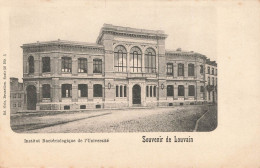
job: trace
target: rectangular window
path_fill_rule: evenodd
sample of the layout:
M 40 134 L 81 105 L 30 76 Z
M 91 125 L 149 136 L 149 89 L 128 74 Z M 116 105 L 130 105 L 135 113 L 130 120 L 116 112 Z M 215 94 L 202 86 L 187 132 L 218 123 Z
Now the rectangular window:
M 64 98 L 73 96 L 72 95 L 72 93 L 71 95 L 72 91 L 72 85 L 70 84 L 62 84 L 62 97 Z
M 50 57 L 43 57 L 42 60 L 42 70 L 43 74 L 45 72 L 50 72 Z
M 150 86 L 150 97 L 154 96 L 153 95 L 153 92 L 152 94 L 153 90 L 153 88 L 154 87 Z
M 188 95 L 191 96 L 195 96 L 195 89 L 194 85 L 189 85 L 188 90 Z
M 100 84 L 95 84 L 94 87 L 93 97 L 102 97 L 103 93 L 102 95 L 102 85 Z
M 171 63 L 167 63 L 167 75 L 173 75 L 173 64 Z
M 121 84 L 120 89 L 120 97 L 123 97 L 123 86 Z
M 173 96 L 173 85 L 167 85 L 167 96 Z
M 86 84 L 79 84 L 78 87 L 78 93 L 79 95 L 77 96 L 82 97 L 88 97 L 88 85 Z
M 62 72 L 72 72 L 72 59 L 69 57 L 62 57 Z
M 93 73 L 102 73 L 102 60 L 100 59 L 94 59 L 93 62 Z
M 200 86 L 200 92 L 204 92 L 204 86 Z
M 116 97 L 120 97 L 118 95 L 119 91 L 118 93 L 119 87 L 117 84 L 116 89 Z
M 178 64 L 178 76 L 184 76 L 184 64 Z
M 42 87 L 42 97 L 45 98 L 50 98 L 50 92 L 51 94 L 50 89 L 50 85 L 48 84 L 43 84 Z
M 127 97 L 127 88 L 128 87 L 124 86 L 124 97 Z
M 194 64 L 188 64 L 188 76 L 194 76 Z
M 154 89 L 153 94 L 154 92 L 154 97 L 156 97 L 156 86 L 154 86 L 153 89 Z
M 85 58 L 79 58 L 78 61 L 78 72 L 81 73 L 87 73 L 87 59 Z
M 179 85 L 178 88 L 178 96 L 184 96 L 184 86 L 183 85 Z
M 146 86 L 146 97 L 149 97 L 149 86 Z

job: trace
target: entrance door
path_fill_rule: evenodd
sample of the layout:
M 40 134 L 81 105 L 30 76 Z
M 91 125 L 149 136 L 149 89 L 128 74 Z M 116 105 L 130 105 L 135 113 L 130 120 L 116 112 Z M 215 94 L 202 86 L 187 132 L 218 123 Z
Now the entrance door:
M 133 100 L 133 104 L 141 104 L 141 87 L 140 86 L 136 84 L 136 85 L 133 86 L 132 92 Z
M 31 85 L 30 84 L 27 88 L 27 109 L 30 110 L 36 110 L 37 97 L 36 90 L 35 86 Z

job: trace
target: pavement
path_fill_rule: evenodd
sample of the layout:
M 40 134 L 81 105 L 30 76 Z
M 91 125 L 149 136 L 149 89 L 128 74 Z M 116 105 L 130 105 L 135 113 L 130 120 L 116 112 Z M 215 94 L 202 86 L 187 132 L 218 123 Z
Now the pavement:
M 11 128 L 18 133 L 98 133 L 121 132 L 181 132 L 204 131 L 211 131 L 215 127 L 214 124 L 217 123 L 215 116 L 217 109 L 206 105 L 194 105 L 192 106 L 178 106 L 159 108 L 135 108 L 129 109 L 107 110 L 84 111 L 78 112 L 56 112 L 24 113 L 11 116 Z

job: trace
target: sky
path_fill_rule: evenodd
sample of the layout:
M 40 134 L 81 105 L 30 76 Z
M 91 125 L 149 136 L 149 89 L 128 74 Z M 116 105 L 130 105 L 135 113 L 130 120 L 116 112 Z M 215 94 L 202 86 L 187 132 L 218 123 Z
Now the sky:
M 205 5 L 192 6 L 187 4 L 180 5 L 164 1 L 164 3 L 145 3 L 148 1 L 125 1 L 124 3 L 117 1 L 100 1 L 96 2 L 92 1 L 77 1 L 80 3 L 73 3 L 59 4 L 52 1 L 47 1 L 40 4 L 25 4 L 21 6 L 17 6 L 10 9 L 9 23 L 10 51 L 10 60 L 14 60 L 18 63 L 10 64 L 9 73 L 9 77 L 17 77 L 22 80 L 23 65 L 22 64 L 22 44 L 31 43 L 39 41 L 50 41 L 58 39 L 85 42 L 95 43 L 101 28 L 104 23 L 135 28 L 155 30 L 163 30 L 168 36 L 165 42 L 166 49 L 173 50 L 180 48 L 186 51 L 193 51 L 205 55 L 212 60 L 217 60 L 217 41 L 216 37 L 217 23 L 217 11 L 213 6 Z

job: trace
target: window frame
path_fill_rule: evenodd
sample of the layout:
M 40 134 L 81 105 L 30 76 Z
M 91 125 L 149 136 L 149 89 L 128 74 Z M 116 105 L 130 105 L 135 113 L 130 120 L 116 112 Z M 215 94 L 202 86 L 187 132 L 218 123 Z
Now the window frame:
M 167 65 L 166 69 L 167 75 L 173 75 L 174 71 L 173 67 L 173 63 L 167 63 Z M 169 72 L 169 70 L 170 70 L 170 71 Z
M 93 97 L 96 98 L 102 98 L 103 96 L 103 86 L 100 84 L 94 84 L 93 87 Z
M 123 45 L 119 45 L 115 47 L 114 52 L 114 68 L 116 72 L 126 72 L 127 70 L 127 53 L 126 49 Z M 120 62 L 121 59 L 122 65 Z M 116 64 L 117 62 L 117 66 Z
M 62 84 L 62 98 L 72 98 L 72 84 Z M 67 93 L 67 89 L 68 91 L 68 96 Z
M 131 48 L 130 51 L 130 69 L 132 73 L 141 73 L 142 71 L 142 52 L 140 48 L 136 46 L 135 46 Z M 137 57 L 136 59 L 134 58 Z M 135 64 L 136 61 L 136 66 Z
M 72 58 L 70 57 L 64 56 L 66 57 L 62 57 L 62 64 L 61 69 L 62 73 L 72 73 Z
M 195 85 L 189 85 L 188 88 L 188 96 L 195 96 Z
M 51 98 L 51 88 L 50 84 L 43 84 L 42 87 L 42 98 L 46 98 L 47 99 Z
M 47 73 L 51 72 L 51 61 L 50 57 L 42 57 L 42 73 Z
M 184 76 L 184 64 L 182 63 L 178 63 L 178 76 Z
M 167 85 L 167 97 L 173 97 L 174 95 L 174 86 L 172 85 Z
M 102 73 L 102 59 L 98 58 L 94 58 L 96 59 L 93 59 L 93 73 Z
M 194 64 L 190 63 L 189 65 L 188 63 L 188 75 L 189 77 L 194 76 L 195 76 L 195 68 Z
M 180 97 L 184 97 L 185 95 L 185 89 L 184 85 L 178 85 L 178 96 Z M 181 93 L 182 93 L 182 94 L 181 95 Z
M 86 84 L 78 84 L 78 94 L 80 90 L 80 95 L 77 96 L 80 98 L 84 98 L 88 97 L 88 85 Z M 83 91 L 83 95 L 82 93 Z
M 145 52 L 145 72 L 148 73 L 156 73 L 156 53 L 154 49 L 152 48 L 147 48 Z
M 78 58 L 78 73 L 88 73 L 88 59 L 86 58 Z
M 34 57 L 33 56 L 29 56 L 28 59 L 28 72 L 29 74 L 33 74 L 35 72 L 35 68 Z

